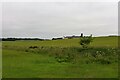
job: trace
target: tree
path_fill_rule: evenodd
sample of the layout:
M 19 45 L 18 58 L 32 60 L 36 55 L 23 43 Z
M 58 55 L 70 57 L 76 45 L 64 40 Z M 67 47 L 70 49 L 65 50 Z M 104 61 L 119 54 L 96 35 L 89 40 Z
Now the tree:
M 83 37 L 83 33 L 82 32 L 80 37 Z
M 80 38 L 80 45 L 84 48 L 88 48 L 89 44 L 93 41 L 92 34 L 89 36 L 85 36 Z

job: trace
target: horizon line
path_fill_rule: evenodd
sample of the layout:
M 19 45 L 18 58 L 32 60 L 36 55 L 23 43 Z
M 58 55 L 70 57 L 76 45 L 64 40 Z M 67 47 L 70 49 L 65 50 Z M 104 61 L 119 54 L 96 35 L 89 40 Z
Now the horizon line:
M 63 38 L 67 36 L 79 36 L 81 35 L 66 35 L 66 36 L 62 36 L 49 38 L 45 38 L 35 37 L 0 37 L 1 38 L 35 38 L 42 39 L 46 39 L 59 38 Z M 104 35 L 92 36 L 95 37 L 103 37 L 116 36 L 120 36 L 120 35 L 116 34 L 112 34 L 114 35 Z M 84 35 L 87 36 L 89 35 Z

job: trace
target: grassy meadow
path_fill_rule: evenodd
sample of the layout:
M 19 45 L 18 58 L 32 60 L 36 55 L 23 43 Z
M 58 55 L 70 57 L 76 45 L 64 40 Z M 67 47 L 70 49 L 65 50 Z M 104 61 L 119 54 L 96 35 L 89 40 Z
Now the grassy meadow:
M 70 39 L 58 40 L 48 41 L 50 40 L 46 41 L 31 41 L 33 40 L 29 41 L 31 40 L 27 41 L 22 40 L 24 41 L 12 41 L 14 42 L 10 41 L 2 42 L 3 43 L 3 47 L 4 45 L 9 46 L 14 46 L 18 47 L 16 46 L 23 47 L 28 47 L 33 45 L 34 46 L 47 46 L 52 47 L 50 46 L 55 47 L 80 47 L 80 43 L 79 45 L 80 39 L 78 38 L 73 38 L 75 39 Z M 118 45 L 118 37 L 94 37 L 94 40 L 93 44 L 92 42 L 90 46 L 95 47 L 117 47 Z
M 120 50 L 118 48 L 118 37 L 94 37 L 94 39 L 93 41 L 87 49 L 83 49 L 79 44 L 80 40 L 79 38 L 71 39 L 56 40 L 42 41 L 37 41 L 29 40 L 23 41 L 25 40 L 17 41 L 2 41 L 2 56 L 3 68 L 2 77 L 5 78 L 117 78 L 118 76 L 118 54 Z

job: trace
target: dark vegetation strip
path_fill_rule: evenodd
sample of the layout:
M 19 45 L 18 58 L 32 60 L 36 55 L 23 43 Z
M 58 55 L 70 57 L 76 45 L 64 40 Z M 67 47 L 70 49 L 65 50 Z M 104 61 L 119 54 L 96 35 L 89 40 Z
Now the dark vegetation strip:
M 12 46 L 14 47 L 3 46 L 3 50 L 6 49 L 16 50 L 19 51 L 23 51 L 27 53 L 31 53 L 43 55 L 49 55 L 50 57 L 54 57 L 56 61 L 60 63 L 65 62 L 76 63 L 80 63 L 78 62 L 84 60 L 84 63 L 88 64 L 91 63 L 106 64 L 111 64 L 117 62 L 118 62 L 118 53 L 120 53 L 120 49 L 116 48 L 91 48 L 93 47 L 89 48 L 86 48 L 86 49 L 78 47 L 65 47 L 67 48 L 63 47 L 52 47 L 36 46 L 22 47 L 18 47 Z

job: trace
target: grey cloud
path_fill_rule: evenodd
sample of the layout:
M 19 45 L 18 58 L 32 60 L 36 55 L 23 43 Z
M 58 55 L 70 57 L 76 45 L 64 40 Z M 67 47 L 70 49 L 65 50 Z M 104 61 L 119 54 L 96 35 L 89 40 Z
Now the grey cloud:
M 81 33 L 82 32 L 86 34 L 91 34 L 91 33 L 96 36 L 98 35 L 102 35 L 117 34 L 117 5 L 116 3 L 106 2 L 98 2 L 94 3 L 84 2 L 86 3 L 80 2 L 76 3 L 66 2 L 42 2 L 36 3 L 32 2 L 30 3 L 28 2 L 24 3 L 20 2 L 18 3 L 12 2 L 14 3 L 4 3 L 3 6 L 3 30 L 3 37 L 35 37 L 50 38 L 56 36 L 71 35 L 75 34 L 77 35 Z

